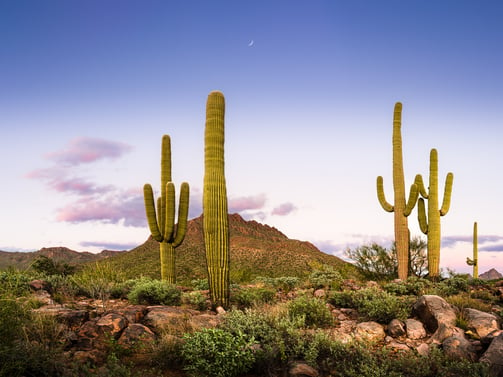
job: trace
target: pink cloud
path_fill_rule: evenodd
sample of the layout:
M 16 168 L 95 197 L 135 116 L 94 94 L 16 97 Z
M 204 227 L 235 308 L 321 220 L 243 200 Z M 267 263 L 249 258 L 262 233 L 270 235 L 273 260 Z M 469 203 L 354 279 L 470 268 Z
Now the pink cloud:
M 289 202 L 281 204 L 280 205 L 272 210 L 272 215 L 285 216 L 296 210 L 297 208 L 296 206 Z
M 262 193 L 254 196 L 241 197 L 235 198 L 230 199 L 228 203 L 229 211 L 231 213 L 240 212 L 248 210 L 255 210 L 263 208 L 267 199 L 266 200 L 266 195 Z
M 27 174 L 27 178 L 43 180 L 47 182 L 48 187 L 57 192 L 70 193 L 80 195 L 88 195 L 98 193 L 103 194 L 114 189 L 112 185 L 103 186 L 99 186 L 91 182 L 81 178 L 69 178 L 66 171 L 64 169 L 56 168 L 48 168 L 42 169 L 35 170 Z
M 107 195 L 106 197 L 86 196 L 71 203 L 61 208 L 57 211 L 56 220 L 62 222 L 78 223 L 95 221 L 105 223 L 117 224 L 122 222 L 125 226 L 142 227 L 146 226 L 146 220 L 144 206 L 143 197 L 140 193 L 122 192 L 124 193 L 115 192 L 114 195 Z
M 132 147 L 124 143 L 117 142 L 94 138 L 81 137 L 72 140 L 67 148 L 61 151 L 50 153 L 46 155 L 47 158 L 64 165 L 70 165 L 72 166 L 97 161 L 106 158 L 115 159 L 130 151 Z

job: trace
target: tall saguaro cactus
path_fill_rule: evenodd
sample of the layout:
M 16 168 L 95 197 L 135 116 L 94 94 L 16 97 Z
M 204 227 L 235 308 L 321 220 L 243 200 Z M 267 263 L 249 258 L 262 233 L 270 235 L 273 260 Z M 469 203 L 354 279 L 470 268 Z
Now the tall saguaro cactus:
M 206 107 L 205 142 L 205 168 L 203 198 L 203 224 L 207 265 L 211 300 L 214 306 L 229 307 L 229 276 L 230 261 L 228 216 L 226 186 L 224 167 L 224 128 L 225 100 L 223 94 L 218 91 L 213 91 L 208 96 Z
M 393 127 L 392 143 L 393 149 L 393 161 L 392 159 L 393 172 L 394 206 L 386 200 L 383 187 L 383 180 L 382 176 L 377 176 L 377 193 L 379 202 L 385 211 L 390 212 L 394 212 L 394 229 L 398 263 L 398 275 L 399 279 L 404 280 L 407 278 L 409 270 L 409 240 L 408 217 L 415 205 L 418 197 L 418 188 L 414 182 L 411 186 L 408 200 L 406 203 L 405 185 L 402 148 L 401 123 L 402 104 L 398 102 L 394 106 Z
M 467 257 L 467 264 L 473 266 L 473 278 L 477 278 L 479 277 L 478 270 L 478 235 L 477 222 L 474 222 L 473 231 L 473 259 L 471 259 Z
M 429 187 L 427 192 L 425 189 L 422 178 L 416 180 L 421 196 L 418 203 L 418 219 L 421 231 L 427 235 L 428 263 L 429 277 L 435 280 L 439 278 L 439 267 L 441 239 L 441 230 L 440 217 L 444 216 L 448 213 L 450 205 L 453 180 L 453 174 L 449 172 L 446 177 L 444 195 L 441 208 L 439 210 L 438 181 L 438 154 L 436 149 L 430 150 L 430 164 Z M 428 214 L 426 215 L 424 199 L 428 199 Z
M 157 212 L 152 188 L 150 184 L 144 184 L 144 197 L 146 213 L 147 218 L 152 237 L 160 243 L 161 278 L 173 284 L 176 282 L 175 272 L 175 249 L 182 243 L 186 233 L 189 204 L 189 185 L 185 182 L 182 183 L 180 191 L 180 200 L 178 208 L 178 223 L 175 228 L 175 188 L 173 182 L 171 182 L 171 144 L 169 135 L 164 135 L 162 139 L 161 160 L 161 195 L 157 200 Z

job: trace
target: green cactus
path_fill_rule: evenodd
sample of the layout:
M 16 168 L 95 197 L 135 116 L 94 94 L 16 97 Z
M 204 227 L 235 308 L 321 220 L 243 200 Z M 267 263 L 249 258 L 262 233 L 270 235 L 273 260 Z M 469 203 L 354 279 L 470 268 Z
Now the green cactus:
M 466 263 L 471 266 L 473 266 L 473 278 L 478 278 L 478 237 L 477 222 L 474 222 L 473 231 L 473 260 L 467 257 Z
M 439 277 L 440 248 L 441 244 L 441 230 L 440 217 L 448 213 L 450 205 L 453 180 L 453 173 L 448 173 L 446 178 L 443 201 L 439 210 L 438 183 L 438 154 L 436 149 L 430 150 L 430 165 L 429 188 L 426 192 L 421 175 L 416 181 L 421 195 L 418 204 L 418 219 L 421 231 L 427 235 L 428 263 L 429 277 L 436 281 Z M 424 199 L 428 199 L 428 214 L 426 215 Z
M 399 279 L 403 280 L 407 279 L 409 268 L 409 239 L 408 218 L 417 201 L 418 195 L 418 188 L 414 182 L 411 186 L 408 200 L 406 203 L 405 185 L 402 150 L 401 121 L 402 104 L 398 102 L 394 106 L 393 129 L 392 143 L 393 149 L 393 162 L 392 160 L 393 169 L 394 205 L 388 203 L 385 197 L 383 186 L 383 180 L 382 176 L 377 176 L 377 194 L 379 202 L 385 211 L 390 212 L 394 212 L 394 229 L 398 263 L 398 275 Z
M 211 300 L 214 306 L 229 307 L 229 276 L 230 260 L 228 216 L 226 186 L 224 170 L 224 126 L 225 100 L 222 92 L 214 91 L 208 95 L 206 110 L 205 141 L 205 168 L 203 198 L 203 222 L 206 256 Z
M 153 191 L 150 184 L 144 184 L 144 197 L 146 213 L 147 218 L 152 237 L 160 243 L 161 279 L 173 284 L 176 282 L 175 274 L 175 249 L 182 243 L 186 233 L 189 204 L 189 183 L 183 182 L 181 186 L 178 213 L 178 223 L 175 228 L 175 188 L 173 182 L 171 182 L 171 145 L 169 135 L 164 135 L 162 139 L 161 162 L 161 195 L 157 200 L 157 212 L 155 205 Z

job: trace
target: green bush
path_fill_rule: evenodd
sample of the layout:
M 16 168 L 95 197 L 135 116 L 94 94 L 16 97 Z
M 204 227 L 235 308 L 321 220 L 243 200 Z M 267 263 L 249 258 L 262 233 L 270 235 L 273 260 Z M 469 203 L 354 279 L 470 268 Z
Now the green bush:
M 208 279 L 193 279 L 191 282 L 193 289 L 198 290 L 209 290 L 209 286 Z
M 355 309 L 368 320 L 370 320 L 385 324 L 389 323 L 393 318 L 406 319 L 410 313 L 412 306 L 412 300 L 407 297 L 398 297 L 385 291 L 374 288 L 367 288 L 356 291 L 345 291 L 332 293 L 329 298 L 329 302 L 335 306 Z
M 20 271 L 11 269 L 9 270 L 0 272 L 0 296 L 18 297 L 27 295 L 30 291 L 29 287 L 29 283 L 32 279 L 32 277 Z
M 288 312 L 291 319 L 298 318 L 303 318 L 305 326 L 312 328 L 321 327 L 327 327 L 333 324 L 333 316 L 323 300 L 318 299 L 305 296 L 301 296 L 288 303 Z
M 121 271 L 117 270 L 113 265 L 107 262 L 96 262 L 86 266 L 84 269 L 73 275 L 73 280 L 80 291 L 79 293 L 83 294 L 89 297 L 102 300 L 104 302 L 108 300 L 115 285 L 125 281 L 125 274 Z
M 387 283 L 383 285 L 383 289 L 389 293 L 396 295 L 410 295 L 419 296 L 425 294 L 432 287 L 433 283 L 427 279 L 411 276 L 407 280 L 403 281 L 395 281 Z
M 275 300 L 276 293 L 275 291 L 267 288 L 248 287 L 238 289 L 232 293 L 231 298 L 231 304 L 235 305 L 239 308 L 242 309 L 251 307 L 267 303 L 271 303 Z
M 156 280 L 144 280 L 136 284 L 129 294 L 128 297 L 129 301 L 134 304 L 147 305 L 180 305 L 181 301 L 181 291 L 175 286 L 164 281 Z
M 182 303 L 189 305 L 200 311 L 207 310 L 209 305 L 208 306 L 208 301 L 207 296 L 198 291 L 193 291 L 191 292 L 186 292 L 182 293 Z
M 253 341 L 247 340 L 243 334 L 231 334 L 221 329 L 203 329 L 201 331 L 185 335 L 181 353 L 185 362 L 185 369 L 191 376 L 220 377 L 230 377 L 237 376 L 250 370 L 254 362 L 254 354 L 252 349 Z
M 343 280 L 342 275 L 331 267 L 327 266 L 321 270 L 316 270 L 311 273 L 309 277 L 309 281 L 311 285 L 314 289 L 325 288 L 340 289 Z

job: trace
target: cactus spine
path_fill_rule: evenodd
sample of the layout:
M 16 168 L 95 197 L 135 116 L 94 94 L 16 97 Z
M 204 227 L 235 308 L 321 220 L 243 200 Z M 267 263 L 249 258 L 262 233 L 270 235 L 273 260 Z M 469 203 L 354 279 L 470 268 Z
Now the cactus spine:
M 429 188 L 426 192 L 421 175 L 416 181 L 421 195 L 418 204 L 418 220 L 422 232 L 427 235 L 428 263 L 429 276 L 434 280 L 439 279 L 439 267 L 441 239 L 441 230 L 440 217 L 448 213 L 450 205 L 453 180 L 453 173 L 448 173 L 446 179 L 443 199 L 441 208 L 439 210 L 438 183 L 438 154 L 436 149 L 430 150 L 430 165 Z M 428 214 L 426 215 L 424 199 L 428 199 Z
M 229 269 L 230 265 L 229 232 L 226 186 L 224 170 L 224 126 L 225 100 L 222 92 L 214 91 L 208 95 L 206 107 L 205 146 L 205 168 L 203 198 L 203 222 L 206 256 L 211 300 L 214 306 L 229 307 Z
M 478 235 L 477 222 L 474 222 L 473 231 L 473 260 L 469 258 L 467 258 L 467 264 L 473 266 L 473 278 L 477 278 L 479 277 L 478 272 Z
M 394 205 L 388 203 L 385 197 L 383 186 L 383 180 L 382 176 L 377 177 L 377 194 L 379 202 L 385 211 L 390 212 L 394 212 L 394 229 L 398 263 L 398 275 L 399 279 L 404 280 L 407 278 L 409 270 L 409 240 L 408 217 L 415 205 L 418 197 L 418 188 L 414 182 L 411 186 L 408 200 L 406 203 L 405 184 L 403 165 L 401 128 L 401 120 L 402 104 L 398 102 L 394 106 L 393 127 L 392 143 L 393 149 L 393 162 L 392 160 L 393 169 Z
M 162 139 L 161 160 L 161 195 L 157 200 L 157 212 L 155 205 L 153 191 L 150 184 L 144 184 L 144 197 L 146 214 L 151 234 L 154 239 L 160 243 L 161 279 L 167 281 L 172 284 L 176 282 L 175 273 L 175 249 L 182 243 L 186 233 L 189 204 L 189 183 L 183 182 L 181 186 L 178 213 L 178 223 L 175 228 L 175 188 L 173 182 L 171 182 L 171 149 L 170 136 L 164 135 Z

